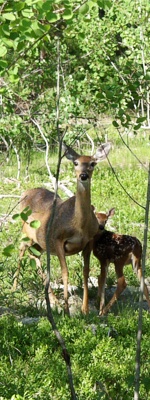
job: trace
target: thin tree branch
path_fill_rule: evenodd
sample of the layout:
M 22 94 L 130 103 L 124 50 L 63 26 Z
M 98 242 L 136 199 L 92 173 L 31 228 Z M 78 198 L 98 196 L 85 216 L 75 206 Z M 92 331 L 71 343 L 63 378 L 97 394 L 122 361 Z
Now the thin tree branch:
M 54 190 L 56 189 L 56 179 L 51 172 L 48 161 L 49 149 L 49 144 L 47 139 L 43 132 L 41 127 L 37 120 L 30 118 L 34 125 L 36 125 L 42 137 L 45 142 L 46 145 L 45 160 L 46 165 L 50 179 L 51 179 Z M 73 196 L 73 193 L 61 183 L 57 182 L 58 187 L 60 187 L 62 191 L 64 191 L 69 197 Z M 58 128 L 59 130 L 59 127 Z
M 137 160 L 141 165 L 142 167 L 148 171 L 147 167 L 145 166 L 135 154 L 124 140 L 119 130 L 119 128 L 117 128 L 119 135 L 121 139 L 124 144 L 128 149 L 131 153 Z
M 20 198 L 20 196 L 18 195 L 2 195 L 4 194 L 0 195 L 0 198 Z
M 16 147 L 13 143 L 12 139 L 10 137 L 10 142 L 13 149 L 16 155 L 17 161 L 17 167 L 18 165 L 17 172 L 17 180 L 19 181 L 20 176 L 21 162 L 19 153 Z M 20 182 L 18 182 L 18 187 L 20 186 Z
M 91 144 L 91 156 L 94 152 L 94 142 L 88 133 L 86 131 L 86 135 L 89 140 Z
M 119 184 L 130 199 L 136 204 L 145 210 L 145 207 L 143 206 L 134 199 L 127 191 L 120 181 L 110 161 L 108 156 L 106 154 L 107 159 L 113 173 Z
M 139 309 L 138 327 L 137 340 L 136 358 L 135 373 L 135 385 L 134 396 L 134 400 L 139 400 L 140 379 L 140 368 L 141 364 L 140 357 L 141 350 L 142 330 L 142 320 L 143 300 L 144 285 L 145 265 L 146 255 L 147 245 L 148 225 L 149 212 L 150 202 L 150 162 L 149 164 L 148 184 L 147 191 L 147 198 L 146 205 L 145 218 L 144 239 L 143 247 L 142 260 L 142 275 L 140 285 Z
M 62 355 L 65 361 L 67 369 L 68 374 L 68 378 L 71 395 L 71 400 L 77 400 L 76 394 L 74 389 L 72 372 L 71 368 L 71 364 L 70 355 L 67 349 L 63 338 L 57 328 L 54 320 L 50 302 L 49 294 L 50 280 L 50 246 L 49 241 L 50 231 L 56 210 L 57 200 L 57 195 L 59 175 L 61 162 L 62 141 L 63 137 L 60 139 L 59 118 L 59 110 L 60 88 L 59 84 L 60 74 L 60 43 L 58 37 L 57 42 L 57 86 L 56 109 L 56 122 L 57 132 L 59 144 L 59 150 L 56 176 L 55 187 L 54 199 L 50 219 L 47 226 L 46 239 L 47 264 L 47 276 L 45 290 L 45 295 L 47 307 L 47 317 L 57 338 L 58 342 L 62 349 Z
M 45 157 L 45 161 L 49 176 L 52 182 L 54 189 L 55 187 L 55 179 L 52 174 L 50 169 L 48 161 L 49 149 L 49 144 L 47 139 L 42 130 L 40 125 L 37 120 L 36 120 L 32 118 L 31 117 L 31 121 L 32 121 L 34 125 L 36 125 L 46 145 Z

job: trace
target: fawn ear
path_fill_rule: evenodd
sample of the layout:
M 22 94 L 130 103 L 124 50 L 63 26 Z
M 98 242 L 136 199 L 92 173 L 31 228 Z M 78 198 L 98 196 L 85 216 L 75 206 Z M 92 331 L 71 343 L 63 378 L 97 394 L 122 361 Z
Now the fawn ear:
M 66 144 L 64 141 L 62 144 L 62 149 L 64 152 L 65 157 L 70 160 L 73 161 L 79 157 L 81 156 L 73 150 L 70 146 L 66 145 Z
M 95 161 L 98 162 L 104 160 L 107 156 L 112 146 L 110 142 L 105 143 L 101 144 L 101 145 L 97 150 L 93 157 L 94 157 Z
M 108 217 L 110 217 L 114 215 L 115 213 L 115 208 L 113 208 L 109 210 L 107 214 Z

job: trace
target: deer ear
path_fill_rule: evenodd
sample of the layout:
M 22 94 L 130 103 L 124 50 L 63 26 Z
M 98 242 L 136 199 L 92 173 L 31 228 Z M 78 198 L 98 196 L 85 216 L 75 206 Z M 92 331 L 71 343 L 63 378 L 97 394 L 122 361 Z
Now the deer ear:
M 95 208 L 92 204 L 91 207 L 91 208 L 93 212 L 95 212 Z
M 104 160 L 107 156 L 112 146 L 110 142 L 105 143 L 101 144 L 101 145 L 97 150 L 93 157 L 94 157 L 95 161 L 98 162 Z
M 62 149 L 64 152 L 64 156 L 68 159 L 72 161 L 73 161 L 79 157 L 81 156 L 73 150 L 70 146 L 66 145 L 66 144 L 64 141 L 62 144 Z

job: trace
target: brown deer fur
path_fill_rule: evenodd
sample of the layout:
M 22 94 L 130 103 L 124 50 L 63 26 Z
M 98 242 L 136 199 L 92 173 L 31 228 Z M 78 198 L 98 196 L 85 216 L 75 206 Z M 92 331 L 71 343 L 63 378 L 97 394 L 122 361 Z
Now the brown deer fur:
M 126 283 L 123 271 L 124 266 L 128 264 L 132 264 L 133 269 L 137 276 L 140 281 L 142 274 L 141 260 L 142 256 L 142 246 L 139 240 L 135 237 L 127 235 L 117 234 L 113 232 L 103 229 L 98 232 L 95 236 L 93 240 L 93 253 L 95 257 L 99 260 L 101 268 L 101 273 L 98 278 L 98 296 L 100 299 L 100 307 L 99 314 L 101 315 L 106 314 L 114 303 L 118 298 L 125 288 L 127 284 Z M 114 263 L 117 277 L 118 281 L 116 290 L 112 298 L 105 307 L 105 286 L 108 267 L 110 263 Z M 114 214 L 114 208 L 107 213 L 95 213 L 101 228 L 104 227 L 109 217 Z M 146 283 L 144 283 L 144 294 L 146 298 L 148 304 L 150 309 L 150 302 L 148 289 Z
M 98 230 L 98 222 L 91 206 L 91 180 L 95 165 L 106 157 L 111 148 L 110 143 L 100 145 L 94 156 L 81 156 L 68 146 L 64 144 L 65 156 L 73 162 L 77 180 L 77 186 L 76 195 L 64 201 L 57 195 L 56 206 L 53 220 L 50 229 L 49 242 L 50 250 L 50 254 L 57 255 L 61 266 L 63 283 L 64 285 L 64 294 L 65 308 L 68 313 L 68 270 L 66 262 L 66 256 L 72 255 L 84 250 L 88 242 L 90 242 Z M 41 252 L 46 250 L 46 241 L 47 227 L 52 213 L 54 197 L 54 193 L 44 188 L 37 188 L 33 189 L 30 189 L 24 192 L 21 198 L 21 211 L 28 206 L 32 210 L 32 214 L 28 217 L 28 221 L 23 223 L 23 231 L 31 240 L 30 244 L 36 244 L 40 246 Z M 89 265 L 84 264 L 84 292 L 82 310 L 84 313 L 88 312 L 88 286 L 87 277 L 89 269 Z M 34 220 L 39 220 L 41 224 L 38 229 L 31 228 L 30 223 Z M 14 288 L 16 288 L 20 266 L 20 262 L 15 277 L 14 284 Z M 20 250 L 20 259 L 21 259 L 26 248 L 23 243 Z

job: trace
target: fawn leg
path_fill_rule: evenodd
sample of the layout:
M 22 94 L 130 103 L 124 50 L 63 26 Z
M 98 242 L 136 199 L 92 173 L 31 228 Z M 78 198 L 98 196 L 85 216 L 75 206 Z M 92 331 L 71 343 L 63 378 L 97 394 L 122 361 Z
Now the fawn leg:
M 99 315 L 103 315 L 103 311 L 105 304 L 105 287 L 107 274 L 109 263 L 103 262 L 101 262 L 101 273 L 98 277 L 98 297 L 100 300 Z
M 118 298 L 122 292 L 123 292 L 127 285 L 125 279 L 124 275 L 123 274 L 123 269 L 124 265 L 119 265 L 115 264 L 115 268 L 118 280 L 117 281 L 117 287 L 115 292 L 111 299 L 107 305 L 103 310 L 103 314 L 106 314 Z

